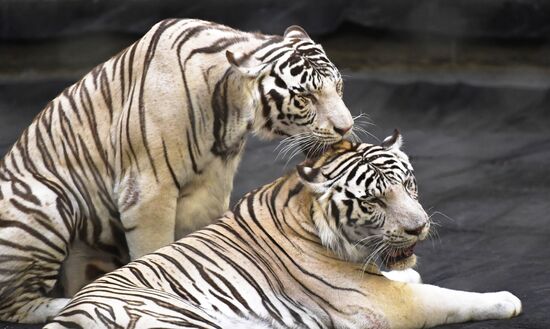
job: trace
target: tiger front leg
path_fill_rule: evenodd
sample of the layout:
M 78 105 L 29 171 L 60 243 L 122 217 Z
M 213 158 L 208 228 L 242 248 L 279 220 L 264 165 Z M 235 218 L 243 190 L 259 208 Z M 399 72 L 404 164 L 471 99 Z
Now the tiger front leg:
M 176 239 L 179 239 L 215 221 L 229 209 L 229 201 L 233 184 L 233 178 L 240 158 L 236 158 L 223 160 L 218 158 L 213 159 L 207 167 L 203 168 L 201 176 L 189 181 L 181 190 L 177 208 Z
M 430 285 L 413 285 L 409 286 L 413 293 L 422 306 L 420 312 L 424 317 L 423 322 L 429 327 L 444 324 L 458 323 L 470 321 L 478 321 L 494 319 L 508 319 L 520 314 L 522 310 L 522 305 L 520 300 L 515 296 L 509 292 L 505 291 L 489 293 L 477 293 L 453 290 Z
M 128 183 L 119 199 L 119 207 L 121 215 L 121 220 L 125 234 L 129 250 L 131 260 L 141 257 L 173 242 L 175 238 L 176 212 L 178 192 L 174 186 L 170 186 L 162 185 L 153 180 L 143 179 L 139 182 Z
M 433 327 L 438 325 L 495 319 L 507 319 L 519 315 L 522 310 L 521 301 L 511 293 L 505 291 L 490 293 L 478 293 L 454 290 L 439 287 L 425 284 L 410 284 L 384 280 L 378 287 L 376 295 L 377 302 L 380 303 L 391 328 L 426 328 Z

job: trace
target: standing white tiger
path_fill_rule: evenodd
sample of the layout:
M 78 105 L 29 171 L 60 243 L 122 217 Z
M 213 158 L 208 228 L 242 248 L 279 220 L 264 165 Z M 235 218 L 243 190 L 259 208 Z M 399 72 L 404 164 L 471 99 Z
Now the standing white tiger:
M 197 20 L 168 19 L 156 24 L 145 36 L 113 58 L 96 68 L 49 103 L 25 131 L 0 164 L 0 320 L 24 322 L 42 322 L 57 313 L 68 301 L 49 297 L 63 263 L 65 289 L 69 294 L 100 272 L 113 269 L 144 254 L 155 250 L 208 223 L 227 209 L 235 172 L 240 159 L 247 132 L 253 131 L 267 138 L 278 136 L 307 136 L 310 142 L 325 145 L 337 142 L 352 128 L 353 120 L 341 98 L 342 86 L 341 76 L 319 45 L 314 43 L 300 27 L 289 27 L 283 37 L 242 32 L 214 23 Z
M 417 199 L 417 188 L 412 168 L 406 155 L 399 150 L 400 136 L 396 134 L 381 146 L 343 142 L 316 161 L 246 195 L 221 220 L 155 252 L 138 259 L 84 287 L 45 329 L 101 328 L 134 329 L 140 328 L 279 329 L 353 329 L 426 328 L 446 323 L 514 317 L 521 312 L 521 301 L 508 292 L 479 293 L 451 290 L 429 285 L 391 281 L 382 276 L 375 266 L 366 266 L 377 257 L 388 268 L 406 268 L 415 265 L 414 246 L 428 234 L 430 220 Z

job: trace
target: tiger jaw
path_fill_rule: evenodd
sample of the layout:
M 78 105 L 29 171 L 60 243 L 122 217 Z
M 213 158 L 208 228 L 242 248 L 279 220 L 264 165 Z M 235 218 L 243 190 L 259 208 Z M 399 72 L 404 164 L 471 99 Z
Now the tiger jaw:
M 401 260 L 394 263 L 388 264 L 383 264 L 390 270 L 403 270 L 414 267 L 416 265 L 417 261 L 417 256 L 414 254 L 409 257 Z
M 300 143 L 299 147 L 301 151 L 306 157 L 310 159 L 314 159 L 318 157 L 322 154 L 332 145 L 342 141 L 343 140 L 343 136 L 328 137 L 324 139 L 313 136 L 310 142 L 304 142 Z
M 414 252 L 414 248 L 416 247 L 417 243 L 426 239 L 430 228 L 429 223 L 427 223 L 420 234 L 418 236 L 413 243 L 405 247 L 396 248 L 390 245 L 388 250 L 382 253 L 381 257 L 385 266 L 386 266 L 391 270 L 401 270 L 413 267 L 416 265 L 417 258 Z
M 417 257 L 414 253 L 415 246 L 420 240 L 416 240 L 406 246 L 396 247 L 390 244 L 384 243 L 385 247 L 380 248 L 384 251 L 376 251 L 369 248 L 364 248 L 358 247 L 355 260 L 361 262 L 365 262 L 365 260 L 370 263 L 377 264 L 377 266 L 385 267 L 388 270 L 402 270 L 416 266 Z
M 401 236 L 395 240 L 391 240 L 386 237 L 375 238 L 381 234 L 376 231 L 362 234 L 362 238 L 354 237 L 352 245 L 358 246 L 357 249 L 358 260 L 371 262 L 372 260 L 380 266 L 382 266 L 389 270 L 402 270 L 416 266 L 417 257 L 414 252 L 417 244 L 426 239 L 429 233 L 430 226 L 428 223 L 417 236 Z M 361 241 L 368 241 L 368 244 L 359 247 Z
M 414 253 L 414 249 L 417 243 L 415 243 L 405 248 L 401 248 L 397 249 L 392 248 L 382 254 L 383 264 L 392 270 L 401 270 L 412 267 L 416 264 L 417 257 Z

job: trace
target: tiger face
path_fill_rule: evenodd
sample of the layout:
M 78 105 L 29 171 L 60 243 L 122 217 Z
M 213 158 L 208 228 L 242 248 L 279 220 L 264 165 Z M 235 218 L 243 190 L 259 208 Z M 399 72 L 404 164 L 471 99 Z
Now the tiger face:
M 292 136 L 298 138 L 303 148 L 319 145 L 329 145 L 337 142 L 349 134 L 353 125 L 353 119 L 342 99 L 343 91 L 343 83 L 339 71 L 327 57 L 322 47 L 312 41 L 304 30 L 296 26 L 292 26 L 287 29 L 282 40 L 250 57 L 239 54 L 227 53 L 229 62 L 242 73 L 255 79 L 255 96 L 259 109 L 254 126 L 257 134 L 268 139 L 278 136 Z
M 334 147 L 333 151 L 319 159 L 314 166 L 298 166 L 298 172 L 304 184 L 315 193 L 322 216 L 314 221 L 324 246 L 332 248 L 357 261 L 379 261 L 389 269 L 402 269 L 414 266 L 417 261 L 413 251 L 416 243 L 426 238 L 430 227 L 428 216 L 418 201 L 417 187 L 412 168 L 407 156 L 399 149 L 402 143 L 401 135 L 396 131 L 393 136 L 389 137 L 379 146 L 367 144 L 352 144 L 346 141 Z

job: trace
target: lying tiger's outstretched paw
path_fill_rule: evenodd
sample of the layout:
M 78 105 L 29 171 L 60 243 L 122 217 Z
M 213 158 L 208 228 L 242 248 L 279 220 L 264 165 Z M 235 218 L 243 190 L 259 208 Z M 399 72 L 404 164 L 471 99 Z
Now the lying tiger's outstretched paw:
M 500 291 L 502 292 L 486 293 L 482 294 L 484 298 L 479 301 L 486 304 L 485 305 L 481 304 L 474 316 L 474 320 L 503 319 L 512 318 L 522 313 L 522 302 L 514 295 L 507 291 Z

